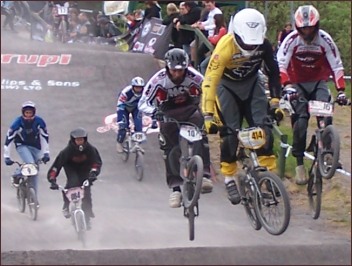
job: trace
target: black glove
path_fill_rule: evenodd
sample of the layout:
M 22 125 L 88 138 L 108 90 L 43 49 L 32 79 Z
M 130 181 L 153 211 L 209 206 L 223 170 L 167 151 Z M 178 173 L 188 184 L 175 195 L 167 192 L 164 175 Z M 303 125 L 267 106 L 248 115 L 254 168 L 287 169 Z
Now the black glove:
M 163 121 L 164 119 L 164 113 L 161 111 L 157 109 L 155 109 L 155 111 L 153 113 L 152 118 L 158 121 Z
M 348 104 L 348 99 L 347 99 L 345 94 L 343 90 L 340 90 L 338 93 L 336 101 L 340 106 L 343 106 Z
M 50 161 L 50 157 L 48 153 L 44 153 L 44 155 L 42 159 L 43 163 L 45 164 Z
M 5 164 L 9 166 L 13 164 L 15 162 L 13 161 L 8 157 L 5 157 Z
M 58 190 L 59 188 L 58 183 L 57 185 L 56 180 L 51 180 L 50 182 L 51 184 L 50 189 L 54 190 Z
M 97 173 L 95 171 L 91 171 L 88 176 L 88 180 L 91 186 L 93 183 L 93 182 L 97 180 Z
M 157 120 L 155 119 L 153 119 L 152 122 L 151 128 L 154 129 L 158 128 Z

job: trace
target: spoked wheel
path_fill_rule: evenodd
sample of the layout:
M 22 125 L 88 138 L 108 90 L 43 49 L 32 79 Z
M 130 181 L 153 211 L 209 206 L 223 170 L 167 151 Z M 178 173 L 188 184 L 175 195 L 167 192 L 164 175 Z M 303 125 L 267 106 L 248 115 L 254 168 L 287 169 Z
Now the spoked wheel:
M 18 208 L 21 213 L 23 213 L 25 210 L 26 205 L 25 203 L 26 197 L 24 189 L 21 188 L 23 187 L 19 187 L 18 189 L 17 187 L 17 196 Z
M 250 185 L 245 176 L 241 176 L 241 185 L 240 189 L 242 190 L 241 193 L 244 197 L 241 202 L 244 207 L 245 210 L 248 218 L 252 227 L 256 230 L 260 230 L 262 226 L 258 218 L 258 216 L 256 212 L 255 205 L 254 201 L 255 201 L 254 195 Z
M 257 212 L 259 220 L 262 225 L 266 230 L 268 232 L 273 235 L 279 235 L 283 233 L 287 228 L 289 224 L 290 218 L 290 201 L 288 195 L 284 186 L 281 180 L 278 176 L 271 172 L 266 171 L 264 172 L 258 172 L 259 181 L 258 184 L 259 189 L 262 195 L 262 199 L 257 193 L 255 207 L 257 208 Z
M 76 223 L 75 228 L 77 233 L 78 239 L 78 240 L 82 242 L 83 246 L 85 246 L 86 240 L 86 225 L 85 216 L 83 212 L 84 211 L 77 211 L 76 213 L 75 211 Z
M 198 155 L 193 155 L 188 164 L 187 175 L 186 179 L 183 184 L 182 194 L 183 204 L 185 208 L 190 208 L 196 205 L 198 201 L 200 195 L 202 183 L 203 173 L 203 162 L 202 158 Z
M 333 177 L 338 166 L 339 157 L 340 149 L 340 138 L 338 133 L 336 129 L 332 125 L 328 125 L 324 130 L 322 134 L 322 149 L 319 149 L 317 157 L 318 160 L 319 170 L 323 178 L 327 179 L 331 179 Z
M 318 169 L 316 165 L 315 164 L 309 174 L 308 186 L 307 187 L 309 203 L 312 214 L 312 218 L 314 219 L 318 219 L 320 215 L 321 208 L 322 188 L 322 179 Z
M 144 173 L 144 153 L 143 155 L 142 151 L 137 150 L 135 160 L 135 167 L 137 180 L 140 181 L 143 179 Z
M 30 217 L 32 220 L 36 220 L 37 219 L 38 211 L 38 202 L 35 190 L 31 187 L 30 189 L 29 187 L 27 201 L 28 202 L 29 212 Z
M 195 212 L 195 208 L 198 209 L 197 206 L 193 206 L 190 208 L 184 208 L 184 216 L 188 218 L 189 232 L 189 238 L 192 242 L 194 240 L 195 236 L 195 217 L 198 215 Z
M 121 157 L 122 161 L 127 162 L 129 158 L 130 149 L 129 144 L 129 143 L 126 139 L 122 144 L 123 148 L 123 152 L 121 153 Z

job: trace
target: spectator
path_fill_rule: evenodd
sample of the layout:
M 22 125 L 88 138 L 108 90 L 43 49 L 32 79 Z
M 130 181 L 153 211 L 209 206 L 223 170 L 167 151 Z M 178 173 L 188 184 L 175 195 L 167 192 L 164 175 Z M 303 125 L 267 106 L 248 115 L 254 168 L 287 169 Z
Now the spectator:
M 292 25 L 289 21 L 287 24 L 286 22 L 284 29 L 281 30 L 278 36 L 278 47 L 279 47 L 287 35 L 288 35 L 293 31 L 292 26 Z
M 146 8 L 144 12 L 144 19 L 151 19 L 153 17 L 161 19 L 161 8 L 157 1 L 146 1 L 145 0 Z
M 87 13 L 83 12 L 81 12 L 78 16 L 78 21 L 79 23 L 78 28 L 77 39 L 78 39 L 84 42 L 88 41 L 90 34 L 92 30 L 92 26 L 89 20 Z
M 13 32 L 17 32 L 14 27 L 14 22 L 15 12 L 14 5 L 14 1 L 1 1 L 1 14 L 6 16 L 3 26 L 3 29 L 5 29 L 8 24 L 10 28 Z
M 177 7 L 174 3 L 169 3 L 166 8 L 167 16 L 166 15 L 162 22 L 163 25 L 169 25 L 174 22 L 172 21 L 176 18 L 179 17 L 180 13 L 178 8 Z M 182 46 L 179 42 L 178 37 L 178 32 L 176 28 L 174 27 L 173 27 L 171 35 L 172 46 L 178 48 L 182 48 Z
M 191 1 L 189 2 L 183 2 L 179 5 L 181 6 L 182 4 L 185 8 L 181 13 L 181 8 L 180 10 L 180 14 L 179 18 L 175 19 L 174 22 L 176 26 L 176 28 L 179 32 L 179 40 L 182 45 L 182 49 L 185 50 L 189 57 L 190 57 L 191 53 L 190 44 L 195 38 L 195 35 L 193 31 L 184 30 L 180 29 L 181 24 L 182 25 L 191 25 L 196 22 L 200 19 L 201 11 L 201 9 L 195 2 Z
M 218 42 L 221 38 L 223 36 L 227 33 L 227 30 L 225 20 L 223 14 L 216 14 L 214 17 L 214 21 L 216 26 L 214 31 L 214 35 L 208 37 L 209 42 L 215 47 Z M 200 70 L 200 71 L 204 76 L 205 74 L 205 72 L 210 59 L 210 54 L 209 56 L 204 59 L 204 60 L 198 62 L 201 62 L 199 66 Z M 198 59 L 201 58 L 202 54 L 198 54 Z

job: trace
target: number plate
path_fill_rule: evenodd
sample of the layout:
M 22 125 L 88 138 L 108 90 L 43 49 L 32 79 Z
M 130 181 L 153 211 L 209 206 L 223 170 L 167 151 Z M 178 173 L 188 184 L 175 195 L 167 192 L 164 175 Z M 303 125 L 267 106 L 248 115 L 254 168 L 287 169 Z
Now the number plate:
M 333 116 L 333 106 L 331 103 L 319 101 L 309 101 L 309 112 L 311 116 Z
M 180 136 L 181 136 L 187 140 L 191 142 L 193 142 L 198 141 L 202 139 L 202 135 L 199 129 L 193 126 L 189 125 L 182 125 L 180 128 Z
M 136 132 L 134 133 L 133 133 L 131 137 L 132 141 L 142 143 L 140 142 L 146 141 L 147 137 L 146 139 L 146 134 L 142 132 Z
M 57 6 L 58 15 L 68 15 L 68 8 L 64 6 Z
M 66 192 L 66 196 L 67 198 L 70 202 L 73 201 L 77 201 L 84 197 L 84 189 L 83 189 L 80 187 L 73 187 L 75 188 L 71 188 Z
M 245 148 L 254 149 L 258 149 L 264 145 L 266 141 L 265 133 L 263 129 L 259 127 L 254 127 L 256 128 L 252 128 L 244 129 L 238 132 L 238 138 L 242 144 Z
M 21 174 L 25 176 L 33 176 L 38 174 L 38 170 L 36 166 L 37 165 L 31 164 L 24 164 L 21 168 Z

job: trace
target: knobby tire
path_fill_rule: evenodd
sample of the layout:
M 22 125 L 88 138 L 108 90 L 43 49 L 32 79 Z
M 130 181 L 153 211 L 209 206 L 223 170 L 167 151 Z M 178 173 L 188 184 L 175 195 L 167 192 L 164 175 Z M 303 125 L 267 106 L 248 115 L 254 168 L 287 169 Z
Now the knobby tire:
M 311 210 L 312 218 L 314 219 L 318 219 L 320 215 L 321 210 L 322 196 L 322 187 L 323 185 L 321 176 L 317 167 L 318 166 L 313 166 L 313 167 L 309 174 L 308 186 L 307 186 L 309 205 Z
M 78 240 L 82 242 L 83 245 L 85 245 L 86 238 L 85 240 L 86 234 L 86 227 L 85 216 L 83 212 L 84 211 L 76 211 L 74 215 L 75 215 L 77 225 L 76 223 L 75 228 L 77 233 L 78 239 Z
M 144 156 L 142 152 L 143 151 L 137 150 L 136 152 L 135 163 L 136 177 L 138 181 L 141 181 L 143 179 L 144 173 Z
M 198 155 L 193 155 L 188 163 L 187 172 L 187 177 L 183 184 L 182 194 L 183 204 L 185 208 L 191 208 L 197 205 L 201 190 L 203 174 L 203 162 L 202 158 Z
M 255 207 L 256 205 L 258 217 L 260 222 L 267 232 L 273 235 L 279 235 L 283 233 L 287 228 L 289 224 L 290 220 L 290 202 L 289 197 L 285 188 L 281 180 L 277 175 L 273 173 L 268 171 L 258 172 L 259 179 L 258 184 L 259 189 L 262 195 L 262 201 L 257 192 Z
M 31 219 L 35 221 L 37 219 L 38 213 L 38 201 L 36 193 L 34 189 L 35 188 L 30 187 L 28 190 L 27 200 L 29 209 L 29 214 Z
M 334 125 L 329 125 L 323 130 L 322 137 L 323 148 L 318 150 L 318 160 L 319 170 L 323 178 L 327 179 L 331 179 L 334 175 L 338 166 L 339 157 L 340 151 L 340 139 L 339 135 L 337 131 L 333 126 Z M 325 155 L 326 151 L 333 154 L 328 156 L 332 157 L 330 158 L 331 164 L 330 163 L 328 167 L 324 162 Z
M 121 157 L 123 162 L 127 162 L 129 158 L 130 149 L 128 140 L 127 139 L 123 142 L 122 147 L 123 145 L 123 152 L 121 153 Z
M 19 188 L 17 188 L 17 196 L 18 206 L 18 210 L 22 213 L 24 212 L 26 207 L 26 203 L 25 200 L 26 200 L 24 188 L 23 188 L 21 184 Z

